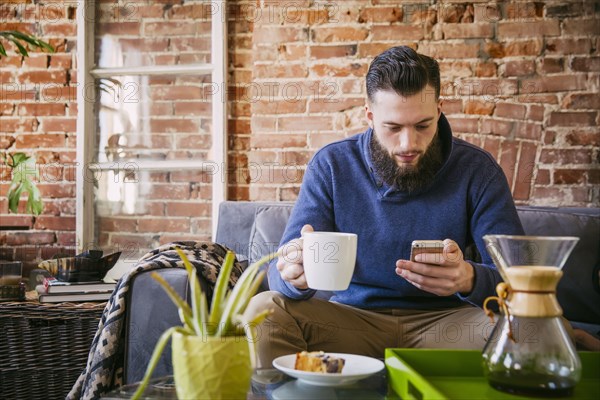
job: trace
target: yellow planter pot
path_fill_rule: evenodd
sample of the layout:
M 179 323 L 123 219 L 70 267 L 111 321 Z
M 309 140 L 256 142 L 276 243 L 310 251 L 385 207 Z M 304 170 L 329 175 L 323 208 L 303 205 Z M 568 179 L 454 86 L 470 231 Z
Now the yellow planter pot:
M 183 335 L 177 332 L 172 336 L 172 357 L 175 383 L 178 399 L 245 399 L 250 386 L 252 371 L 248 340 L 244 337 L 204 337 Z

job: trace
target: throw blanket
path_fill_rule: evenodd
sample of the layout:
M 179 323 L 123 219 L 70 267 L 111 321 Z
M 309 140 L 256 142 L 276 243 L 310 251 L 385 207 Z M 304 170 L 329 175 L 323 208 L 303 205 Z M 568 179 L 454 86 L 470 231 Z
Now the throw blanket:
M 183 262 L 175 250 L 179 248 L 184 252 L 191 263 L 198 270 L 198 276 L 204 278 L 212 289 L 228 249 L 221 245 L 210 242 L 174 242 L 160 247 L 144 255 L 133 268 L 120 279 L 104 310 L 90 350 L 86 367 L 67 396 L 67 399 L 96 399 L 114 388 L 123 385 L 124 359 L 124 353 L 126 297 L 132 277 L 142 272 L 162 268 L 184 267 Z M 230 289 L 236 283 L 243 270 L 243 264 L 236 260 L 229 283 Z M 206 293 L 208 299 L 212 298 L 212 293 Z

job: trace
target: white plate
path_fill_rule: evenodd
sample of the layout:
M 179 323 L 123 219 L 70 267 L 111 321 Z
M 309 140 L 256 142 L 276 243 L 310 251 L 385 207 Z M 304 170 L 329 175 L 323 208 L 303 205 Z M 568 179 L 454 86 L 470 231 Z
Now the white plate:
M 302 371 L 294 369 L 296 354 L 292 354 L 279 357 L 273 360 L 273 366 L 283 372 L 305 383 L 321 386 L 339 386 L 353 383 L 380 371 L 384 368 L 384 363 L 377 359 L 365 356 L 341 353 L 326 353 L 336 357 L 342 358 L 346 361 L 344 367 L 341 373 L 323 373 Z

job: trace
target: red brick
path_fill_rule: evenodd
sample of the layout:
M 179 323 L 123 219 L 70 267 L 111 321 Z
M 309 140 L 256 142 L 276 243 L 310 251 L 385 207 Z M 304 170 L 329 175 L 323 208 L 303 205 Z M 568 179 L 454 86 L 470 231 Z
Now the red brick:
M 15 106 L 14 104 L 0 103 L 0 116 L 6 116 L 13 115 Z
M 346 77 L 351 75 L 359 77 L 365 76 L 368 69 L 368 65 L 359 63 L 346 63 L 340 66 L 328 64 L 316 64 L 311 67 L 311 72 L 320 77 Z
M 495 77 L 497 72 L 497 65 L 493 62 L 478 62 L 475 69 L 475 75 L 478 77 Z
M 498 22 L 502 17 L 501 13 L 500 6 L 496 4 L 474 4 L 474 22 Z
M 597 115 L 597 112 L 551 112 L 548 126 L 594 126 Z
M 51 36 L 74 37 L 77 35 L 77 25 L 73 22 L 56 22 L 52 23 L 47 23 L 41 24 L 42 30 L 44 36 Z
M 295 27 L 275 27 L 271 26 L 267 27 L 263 26 L 257 26 L 254 31 L 253 36 L 253 41 L 257 43 L 267 44 L 270 43 L 278 43 L 297 42 L 299 41 L 304 42 L 308 40 L 308 31 L 309 30 Z
M 99 228 L 101 231 L 122 232 L 137 232 L 137 219 L 135 218 L 106 217 L 101 217 L 99 220 Z
M 276 100 L 272 100 L 262 99 L 252 103 L 252 114 L 292 114 L 303 113 L 306 111 L 307 103 L 307 99 Z
M 318 46 L 310 46 L 310 57 L 318 59 L 331 58 L 346 57 L 355 55 L 357 51 L 357 47 L 356 43 L 351 45 L 340 45 Z
M 465 104 L 465 114 L 491 115 L 493 113 L 495 105 L 493 102 L 488 102 L 480 101 L 474 100 L 476 101 L 467 101 Z
M 499 157 L 500 144 L 501 142 L 499 138 L 494 137 L 490 136 L 486 136 L 484 139 L 483 149 L 490 153 L 491 155 L 494 159 L 498 159 Z
M 187 200 L 190 196 L 190 189 L 189 184 L 174 184 L 153 184 L 150 191 L 148 195 L 148 199 L 165 200 L 171 199 L 174 200 Z
M 527 19 L 531 18 L 542 17 L 543 13 L 543 3 L 521 2 L 513 2 L 507 4 L 505 9 L 506 19 Z
M 307 146 L 307 139 L 305 134 L 262 134 L 260 135 L 253 135 L 251 138 L 251 146 L 255 148 L 303 148 Z
M 275 132 L 277 129 L 277 119 L 272 117 L 253 117 L 251 121 L 252 132 L 260 132 L 261 134 L 265 132 Z M 253 137 L 254 139 L 254 134 Z
M 65 246 L 75 246 L 77 241 L 75 232 L 57 232 L 56 235 L 56 242 L 58 245 Z M 41 257 L 44 259 L 48 259 L 50 257 Z M 44 252 L 44 248 L 42 248 L 42 252 Z M 73 255 L 75 254 L 73 251 Z
M 452 61 L 448 62 L 444 61 L 440 61 L 439 64 L 441 77 L 442 75 L 446 79 L 450 79 L 453 77 L 472 77 L 471 63 L 467 62 L 457 61 Z
M 44 69 L 48 68 L 49 64 L 49 56 L 45 54 L 37 54 L 33 53 L 28 57 L 23 58 L 23 67 L 30 68 L 39 68 Z
M 600 35 L 600 19 L 596 18 L 590 19 L 574 18 L 572 19 L 565 19 L 563 22 L 563 35 L 570 36 L 583 36 L 587 37 Z
M 66 108 L 65 109 L 65 104 L 51 103 L 23 103 L 18 105 L 18 114 L 25 116 L 64 116 Z
M 517 100 L 522 103 L 548 104 L 558 104 L 558 99 L 557 95 L 553 94 L 543 93 L 536 93 L 535 90 L 537 90 L 534 82 L 525 86 L 522 85 L 520 91 L 527 94 L 517 96 Z
M 497 102 L 494 115 L 500 117 L 505 118 L 518 119 L 522 119 L 525 117 L 526 109 L 527 108 L 523 105 L 511 103 Z
M 577 131 L 572 130 L 566 135 L 566 140 L 568 144 L 578 146 L 576 145 L 589 146 L 600 146 L 600 131 L 593 132 Z
M 589 54 L 592 46 L 591 40 L 587 38 L 547 38 L 545 41 L 545 54 L 557 54 L 561 55 L 574 54 Z
M 487 133 L 506 137 L 510 137 L 514 130 L 514 122 L 510 121 L 501 120 L 495 119 L 483 119 L 481 125 L 481 133 Z
M 596 72 L 600 71 L 600 57 L 591 57 L 587 57 L 579 58 L 580 57 L 573 58 L 571 62 L 571 69 L 574 71 L 592 72 Z
M 586 169 L 555 169 L 554 171 L 553 178 L 554 184 L 581 184 L 586 183 Z
M 42 215 L 37 217 L 34 226 L 35 229 L 47 230 L 64 231 L 75 231 L 75 216 L 50 216 Z
M 285 24 L 300 24 L 304 25 L 323 24 L 329 22 L 331 17 L 335 21 L 335 15 L 330 15 L 329 10 L 325 7 L 320 7 L 317 9 L 300 9 L 296 4 L 290 3 L 289 7 L 284 6 L 287 3 L 283 3 L 284 7 L 281 12 Z
M 533 39 L 529 40 L 518 40 L 501 43 L 485 43 L 485 51 L 493 58 L 499 58 L 515 56 L 537 56 L 541 54 L 543 42 L 539 39 Z
M 592 185 L 596 185 L 600 184 L 600 169 L 592 169 L 587 171 L 588 183 Z
M 530 105 L 525 119 L 539 121 L 543 121 L 544 117 L 544 113 L 545 109 L 544 107 L 545 106 L 532 104 L 533 105 Z
M 325 116 L 291 116 L 289 117 L 281 117 L 278 122 L 278 131 L 293 132 L 303 132 L 325 130 L 333 130 L 332 121 L 331 117 Z
M 20 55 L 10 55 L 10 54 L 5 57 L 0 58 L 0 68 L 17 68 L 21 67 L 24 59 L 25 58 Z
M 139 232 L 190 232 L 190 223 L 189 219 L 183 218 L 171 218 L 167 219 L 163 218 L 141 218 L 138 222 L 138 228 Z
M 44 102 L 77 101 L 77 87 L 73 86 L 67 86 L 49 85 L 42 88 L 40 95 L 40 101 Z
M 453 131 L 453 132 L 470 133 L 475 133 L 479 132 L 478 125 L 479 118 L 455 118 L 449 117 L 448 119 Z
M 367 22 L 372 23 L 386 23 L 401 22 L 403 18 L 403 11 L 401 7 L 367 7 L 360 9 L 358 20 L 359 23 L 363 23 Z
M 40 70 L 38 71 L 29 71 L 21 72 L 18 77 L 20 83 L 28 83 L 33 84 L 40 83 L 67 84 L 67 78 L 66 71 L 62 70 Z
M 545 77 L 533 78 L 526 78 L 521 80 L 520 88 L 521 87 L 520 93 L 531 93 L 554 92 L 582 90 L 587 89 L 587 80 L 585 75 L 571 75 L 565 74 L 563 75 L 557 75 Z
M 361 97 L 359 98 L 344 98 L 333 97 L 329 98 L 317 99 L 310 102 L 308 111 L 309 113 L 330 112 L 343 112 L 353 108 L 360 107 L 364 107 L 365 103 L 365 99 Z
M 151 132 L 158 133 L 191 133 L 198 132 L 200 127 L 198 119 L 152 119 L 150 122 L 150 128 Z
M 107 35 L 132 35 L 137 36 L 141 34 L 141 24 L 138 22 L 102 22 L 96 24 L 96 34 L 100 36 Z M 174 28 L 173 23 L 169 23 L 169 27 Z M 148 29 L 146 25 L 146 33 L 149 34 Z M 187 33 L 193 33 L 193 31 Z M 168 23 L 164 23 L 165 25 Z
M 269 65 L 255 65 L 254 70 L 254 76 L 257 78 L 296 78 L 305 77 L 308 75 L 308 71 L 305 63 L 299 64 L 275 65 L 277 66 Z
M 76 118 L 62 118 L 46 117 L 41 120 L 40 131 L 45 132 L 76 132 Z
M 569 93 L 563 100 L 562 104 L 562 108 L 571 109 L 585 109 L 596 110 L 600 109 L 600 98 L 597 93 L 587 93 L 583 94 L 575 93 Z
M 38 121 L 34 118 L 29 118 L 7 117 L 3 117 L 0 123 L 0 132 L 5 133 L 30 132 L 32 132 L 36 130 L 38 126 Z
M 517 158 L 519 147 L 517 142 L 513 141 L 504 141 L 501 145 L 500 157 L 499 162 L 502 169 L 512 190 L 514 188 L 513 184 L 513 180 L 517 162 Z
M 510 38 L 536 37 L 543 36 L 556 36 L 560 35 L 560 20 L 545 20 L 543 21 L 531 21 L 523 22 L 525 21 L 514 22 L 498 21 L 498 32 L 497 37 L 501 39 Z
M 540 61 L 538 70 L 540 74 L 544 75 L 547 74 L 552 74 L 562 72 L 564 71 L 563 58 L 545 58 Z
M 494 29 L 492 24 L 488 23 L 481 23 L 463 24 L 459 23 L 457 24 L 443 24 L 442 27 L 444 39 L 460 39 L 483 38 L 492 38 L 494 34 Z
M 546 185 L 550 184 L 550 171 L 547 169 L 538 169 L 536 176 L 535 184 L 538 185 Z
M 592 160 L 592 151 L 587 149 L 543 149 L 540 158 L 540 162 L 546 164 L 562 165 L 567 164 L 590 164 Z
M 542 128 L 541 124 L 538 124 L 521 121 L 516 121 L 515 126 L 515 135 L 517 138 L 530 139 L 528 140 L 540 141 L 542 134 Z
M 535 144 L 525 142 L 521 142 L 521 148 L 519 162 L 513 195 L 515 200 L 528 200 L 533 181 L 536 164 L 535 160 L 536 158 L 537 148 Z
M 480 48 L 479 44 L 453 44 L 451 47 L 447 44 L 430 43 L 428 44 L 421 44 L 418 49 L 419 53 L 425 54 L 437 59 L 454 59 L 477 58 Z
M 53 199 L 56 198 L 75 198 L 75 183 L 69 183 L 61 182 L 59 183 L 42 183 L 37 185 L 44 199 L 49 198 Z
M 18 231 L 7 235 L 6 245 L 11 246 L 19 246 L 28 244 L 31 245 L 45 245 L 55 243 L 56 238 L 54 233 L 50 232 L 19 232 Z
M 311 38 L 316 42 L 333 42 L 356 41 L 361 41 L 367 38 L 369 31 L 365 28 L 337 27 L 319 27 L 311 29 Z M 373 27 L 373 39 L 377 40 L 375 36 L 375 27 Z
M 499 97 L 507 96 L 516 94 L 518 89 L 517 84 L 517 80 L 512 78 L 506 79 L 484 78 L 477 79 L 464 79 L 458 82 L 458 94 L 465 96 L 484 96 L 484 100 L 488 101 L 492 101 Z
M 4 215 L 0 214 L 0 226 L 7 227 L 24 227 L 33 228 L 33 217 L 28 215 Z M 3 208 L 2 210 L 4 211 L 7 209 Z
M 535 64 L 533 60 L 520 60 L 516 61 L 507 61 L 504 66 L 505 68 L 503 76 L 519 76 L 530 75 L 535 72 Z

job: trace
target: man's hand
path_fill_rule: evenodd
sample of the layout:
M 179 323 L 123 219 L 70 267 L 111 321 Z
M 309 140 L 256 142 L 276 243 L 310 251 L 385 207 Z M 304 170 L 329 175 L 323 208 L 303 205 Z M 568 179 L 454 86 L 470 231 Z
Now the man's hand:
M 276 266 L 283 280 L 288 282 L 295 287 L 299 289 L 307 289 L 308 287 L 304 273 L 303 262 L 303 238 L 299 238 L 290 241 L 279 248 L 281 255 L 278 260 Z M 301 236 L 305 233 L 314 231 L 311 225 L 304 225 L 301 231 Z
M 443 254 L 425 253 L 416 255 L 415 262 L 404 260 L 398 260 L 396 263 L 396 273 L 418 288 L 431 293 L 441 296 L 447 296 L 452 295 L 458 292 L 464 294 L 470 293 L 473 289 L 474 277 L 474 273 L 472 265 L 465 261 L 462 252 L 457 244 L 453 240 L 447 239 L 444 242 Z

